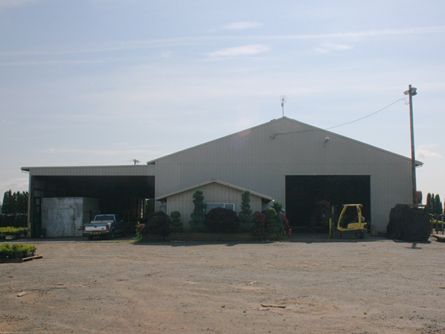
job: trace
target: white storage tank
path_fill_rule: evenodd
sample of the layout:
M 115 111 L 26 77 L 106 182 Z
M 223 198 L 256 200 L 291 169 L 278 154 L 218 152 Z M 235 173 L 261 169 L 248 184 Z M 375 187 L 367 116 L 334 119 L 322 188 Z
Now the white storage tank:
M 75 237 L 83 235 L 81 229 L 82 225 L 88 223 L 93 218 L 95 214 L 99 213 L 99 207 L 98 200 L 94 198 L 76 197 L 58 197 L 56 198 L 42 198 L 42 229 L 45 229 L 47 237 Z

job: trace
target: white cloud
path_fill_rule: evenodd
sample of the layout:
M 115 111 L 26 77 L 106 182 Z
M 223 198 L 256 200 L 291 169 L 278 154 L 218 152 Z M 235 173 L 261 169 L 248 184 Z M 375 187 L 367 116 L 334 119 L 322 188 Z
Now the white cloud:
M 441 158 L 444 156 L 439 152 L 438 151 L 436 145 L 419 145 L 419 147 L 417 151 L 417 154 L 418 158 L 422 159 L 429 158 Z
M 244 41 L 254 39 L 260 41 L 314 40 L 326 40 L 351 39 L 356 40 L 368 38 L 376 38 L 386 36 L 398 36 L 436 33 L 441 34 L 445 33 L 445 25 L 440 26 L 430 26 L 395 29 L 369 30 L 359 31 L 306 34 L 259 35 L 252 36 L 248 35 L 191 36 L 145 40 L 138 40 L 120 41 L 101 43 L 97 43 L 86 45 L 80 45 L 62 48 L 29 49 L 21 50 L 0 50 L 0 57 L 14 57 L 14 61 L 8 61 L 0 59 L 0 64 L 11 65 L 19 65 L 23 62 L 25 66 L 39 64 L 41 62 L 19 58 L 42 56 L 40 57 L 48 57 L 78 54 L 110 53 L 133 50 L 156 49 L 165 49 L 171 47 L 180 47 L 202 45 L 207 45 L 216 41 L 222 42 L 227 41 Z M 36 2 L 40 0 L 0 0 L 0 9 L 7 4 L 23 4 Z M 332 43 L 331 45 L 337 45 L 337 48 L 347 47 L 349 45 Z M 317 51 L 322 52 L 326 49 L 322 46 Z M 252 45 L 247 45 L 239 48 L 252 47 Z M 49 62 L 56 62 L 59 60 L 54 60 L 50 59 Z M 266 47 L 260 45 L 253 45 L 258 46 Z
M 445 25 L 440 25 L 438 26 L 428 26 L 407 28 L 395 29 L 367 30 L 360 31 L 338 32 L 331 33 L 301 34 L 273 35 L 267 36 L 263 36 L 263 39 L 280 40 L 300 40 L 323 39 L 328 39 L 349 38 L 360 39 L 377 37 L 388 36 L 416 35 L 420 34 L 445 33 Z
M 243 30 L 253 29 L 258 28 L 262 26 L 262 23 L 253 21 L 236 21 L 238 22 L 233 22 L 225 24 L 223 27 L 224 30 L 238 31 Z
M 250 45 L 246 45 L 235 47 L 225 48 L 209 53 L 208 56 L 213 59 L 230 58 L 240 57 L 247 56 L 252 56 L 262 54 L 267 52 L 271 49 L 268 46 L 260 44 L 254 44 Z
M 319 53 L 320 54 L 326 54 L 334 52 L 351 50 L 353 47 L 350 45 L 344 44 L 324 43 L 319 47 L 315 48 L 315 52 Z

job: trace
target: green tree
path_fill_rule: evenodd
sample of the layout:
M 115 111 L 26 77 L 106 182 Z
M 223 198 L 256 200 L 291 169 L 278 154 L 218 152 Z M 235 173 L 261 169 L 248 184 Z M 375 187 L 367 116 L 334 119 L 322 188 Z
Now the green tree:
M 239 215 L 239 219 L 240 223 L 239 227 L 241 232 L 251 232 L 253 227 L 254 227 L 254 219 L 250 204 L 250 192 L 246 191 L 242 193 L 241 202 L 241 207 Z
M 1 210 L 1 213 L 6 214 L 14 214 L 21 213 L 26 214 L 28 207 L 28 192 L 13 192 L 9 190 L 4 193 L 3 202 Z
M 183 225 L 181 219 L 181 215 L 179 211 L 172 211 L 170 215 L 170 228 L 172 232 L 182 232 L 183 230 Z
M 438 215 L 442 214 L 443 210 L 442 203 L 439 195 L 437 193 L 434 198 L 434 214 L 438 214 Z
M 272 205 L 272 207 L 276 212 L 278 214 L 281 212 L 282 208 L 282 204 L 278 202 L 274 201 Z
M 285 233 L 283 225 L 281 221 L 280 220 L 279 215 L 274 208 L 270 208 L 265 211 L 267 226 L 267 232 L 269 236 L 270 237 L 274 239 L 278 240 L 282 239 L 285 235 Z
M 23 191 L 25 192 L 20 192 L 14 193 L 15 203 L 15 213 L 20 213 L 24 214 L 27 213 L 28 205 L 28 192 Z
M 435 211 L 435 194 L 433 193 L 431 194 L 431 198 L 429 212 L 433 214 Z
M 241 209 L 239 215 L 240 221 L 243 223 L 251 223 L 252 221 L 252 212 L 250 204 L 250 192 L 246 191 L 242 193 L 241 204 Z
M 5 192 L 3 197 L 2 212 L 4 214 L 12 214 L 14 210 L 14 198 L 12 193 L 11 190 L 9 190 Z
M 194 209 L 192 214 L 191 215 L 191 224 L 192 228 L 196 230 L 200 230 L 204 229 L 205 216 L 206 210 L 206 205 L 204 201 L 204 195 L 202 191 L 203 190 L 196 190 L 193 195 L 193 199 Z

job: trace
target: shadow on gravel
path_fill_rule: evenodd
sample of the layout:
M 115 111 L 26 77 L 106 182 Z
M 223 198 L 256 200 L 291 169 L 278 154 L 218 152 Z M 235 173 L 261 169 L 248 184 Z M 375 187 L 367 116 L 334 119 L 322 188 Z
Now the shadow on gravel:
M 61 242 L 68 243 L 113 243 L 126 242 L 130 242 L 134 241 L 134 237 L 123 237 L 111 239 L 102 238 L 98 238 L 89 240 L 87 238 L 77 237 L 72 237 L 68 238 L 37 238 L 27 239 L 29 238 L 21 239 L 16 239 L 12 241 L 17 242 L 30 242 L 34 243 L 45 242 L 45 243 L 52 242 L 57 243 Z
M 89 240 L 85 238 L 56 238 L 16 239 L 10 242 L 33 243 L 95 243 L 99 244 L 104 243 L 132 243 L 136 246 L 160 246 L 160 245 L 172 247 L 186 247 L 204 245 L 224 245 L 228 247 L 245 244 L 252 244 L 265 245 L 269 244 L 300 243 L 310 244 L 323 243 L 351 243 L 364 244 L 384 240 L 406 244 L 407 249 L 421 250 L 423 248 L 418 245 L 431 244 L 431 241 L 423 242 L 411 242 L 389 239 L 385 237 L 367 236 L 363 239 L 356 238 L 354 235 L 344 235 L 343 238 L 336 238 L 330 239 L 327 235 L 316 233 L 300 233 L 289 238 L 277 241 L 273 240 L 258 240 L 254 239 L 230 240 L 200 240 L 199 237 L 195 239 L 168 239 L 156 238 L 139 242 L 135 242 L 134 237 L 125 237 L 110 239 L 95 239 Z
M 419 247 L 418 244 L 422 244 L 424 245 L 433 243 L 429 240 L 425 241 L 420 241 L 414 242 L 399 240 L 392 240 L 396 243 L 402 243 L 407 245 L 407 249 L 421 250 L 422 248 L 423 247 Z
M 248 244 L 278 244 L 276 245 L 287 243 L 304 243 L 308 244 L 317 243 L 365 243 L 386 240 L 386 238 L 382 237 L 367 236 L 365 239 L 358 239 L 353 236 L 343 236 L 343 238 L 331 239 L 327 236 L 320 234 L 303 233 L 298 235 L 293 236 L 290 238 L 277 241 L 271 240 L 198 240 L 200 239 L 192 240 L 179 240 L 169 239 L 165 240 L 159 239 L 148 240 L 135 243 L 135 245 L 140 246 L 162 245 L 174 247 L 182 247 L 204 245 L 224 245 L 229 247 L 237 245 Z

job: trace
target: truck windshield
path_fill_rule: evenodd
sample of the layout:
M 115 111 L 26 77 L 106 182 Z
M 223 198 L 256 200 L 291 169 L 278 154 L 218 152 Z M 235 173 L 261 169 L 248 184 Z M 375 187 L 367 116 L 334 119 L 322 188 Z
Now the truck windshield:
M 114 216 L 112 215 L 100 215 L 96 216 L 94 220 L 97 221 L 105 221 L 114 220 Z

